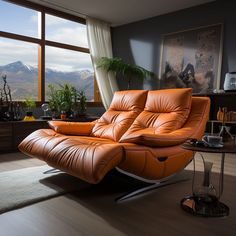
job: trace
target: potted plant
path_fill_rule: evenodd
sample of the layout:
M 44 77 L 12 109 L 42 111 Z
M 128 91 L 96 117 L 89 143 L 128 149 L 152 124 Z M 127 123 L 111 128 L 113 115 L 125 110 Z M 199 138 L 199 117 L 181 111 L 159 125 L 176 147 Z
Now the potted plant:
M 57 86 L 50 84 L 49 87 L 49 106 L 51 110 L 52 111 L 58 114 L 57 115 L 57 116 L 62 115 L 63 119 L 65 119 L 65 117 L 70 117 L 74 116 L 78 111 L 79 113 L 82 111 L 84 112 L 86 108 L 86 97 L 83 91 L 78 92 L 75 87 L 69 84 L 65 84 Z
M 128 89 L 130 89 L 131 82 L 132 78 L 144 79 L 148 77 L 153 77 L 155 74 L 152 72 L 147 70 L 142 67 L 136 65 L 132 65 L 124 62 L 121 58 L 116 58 L 118 57 L 112 58 L 103 57 L 98 60 L 97 68 L 101 68 L 108 72 L 114 72 L 115 76 L 120 75 L 121 75 L 128 80 Z
M 33 108 L 37 107 L 36 106 L 36 103 L 34 99 L 31 97 L 29 97 L 25 99 L 24 104 L 26 108 L 26 116 L 24 117 L 24 121 L 30 121 L 35 120 L 34 116 L 33 115 Z

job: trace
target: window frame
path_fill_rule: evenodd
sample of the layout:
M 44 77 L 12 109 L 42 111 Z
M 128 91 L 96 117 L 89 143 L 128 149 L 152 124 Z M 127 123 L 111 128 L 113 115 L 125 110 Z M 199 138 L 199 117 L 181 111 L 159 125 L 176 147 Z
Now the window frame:
M 0 31 L 0 37 L 2 37 L 21 41 L 33 43 L 39 45 L 38 50 L 38 97 L 37 106 L 45 102 L 45 47 L 50 46 L 69 50 L 86 53 L 90 53 L 89 48 L 81 47 L 73 45 L 46 40 L 45 35 L 45 29 L 46 25 L 45 19 L 45 15 L 48 14 L 78 23 L 86 25 L 86 20 L 78 16 L 75 16 L 68 13 L 64 12 L 48 7 L 40 5 L 39 4 L 23 0 L 9 0 L 5 1 L 19 6 L 28 8 L 37 11 L 41 13 L 41 28 L 40 30 L 41 34 L 39 38 L 36 38 L 28 36 L 13 33 L 2 31 Z M 103 106 L 101 102 L 100 96 L 97 95 L 98 91 L 95 75 L 94 76 L 94 102 L 87 102 L 87 106 Z

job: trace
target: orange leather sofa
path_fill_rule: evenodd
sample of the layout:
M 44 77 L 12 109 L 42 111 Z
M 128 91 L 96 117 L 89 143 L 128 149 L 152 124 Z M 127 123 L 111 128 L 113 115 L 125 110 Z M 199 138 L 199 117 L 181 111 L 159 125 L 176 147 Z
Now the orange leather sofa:
M 123 172 L 135 177 L 143 179 L 147 181 L 155 181 L 160 180 L 172 175 L 181 170 L 192 160 L 193 156 L 192 151 L 182 149 L 180 145 L 190 138 L 201 139 L 204 133 L 205 127 L 208 117 L 210 106 L 210 100 L 206 97 L 192 97 L 192 89 L 168 89 L 164 90 L 149 91 L 141 90 L 120 91 L 115 93 L 109 109 L 103 114 L 101 118 L 93 122 L 73 122 L 49 121 L 49 124 L 52 129 L 43 129 L 35 131 L 23 140 L 19 146 L 20 151 L 28 155 L 43 160 L 53 167 L 59 169 L 79 178 L 91 183 L 97 183 L 101 181 L 108 171 L 116 167 Z

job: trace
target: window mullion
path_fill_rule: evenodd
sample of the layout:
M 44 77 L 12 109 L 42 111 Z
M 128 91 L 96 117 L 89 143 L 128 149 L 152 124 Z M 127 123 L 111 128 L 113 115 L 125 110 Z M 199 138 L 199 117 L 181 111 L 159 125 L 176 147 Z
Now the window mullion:
M 38 57 L 39 55 L 38 66 L 39 70 L 38 77 L 38 100 L 42 102 L 46 101 L 45 100 L 45 63 L 45 12 L 41 12 L 41 36 L 40 34 L 41 42 L 39 46 L 39 52 Z

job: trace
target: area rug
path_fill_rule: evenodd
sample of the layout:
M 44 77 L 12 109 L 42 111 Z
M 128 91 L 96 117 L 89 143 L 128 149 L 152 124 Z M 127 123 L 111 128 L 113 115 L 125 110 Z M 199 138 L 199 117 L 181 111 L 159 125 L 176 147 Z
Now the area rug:
M 43 172 L 47 171 L 52 168 L 44 164 L 44 166 L 35 167 L 20 169 L 19 170 L 0 172 L 0 214 L 12 210 L 41 201 L 64 194 L 78 190 L 82 188 L 86 185 L 89 185 L 84 182 L 63 172 L 58 173 L 50 173 L 44 174 Z

